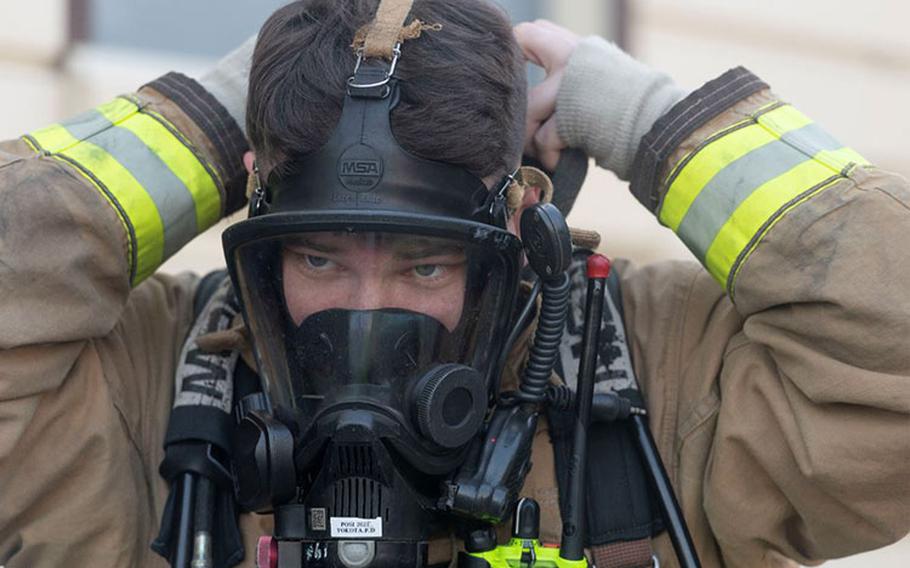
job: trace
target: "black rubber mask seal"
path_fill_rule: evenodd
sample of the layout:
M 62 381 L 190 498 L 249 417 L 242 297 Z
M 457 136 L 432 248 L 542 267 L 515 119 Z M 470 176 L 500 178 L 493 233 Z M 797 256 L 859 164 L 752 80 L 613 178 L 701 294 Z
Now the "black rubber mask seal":
M 481 179 L 461 167 L 414 156 L 402 148 L 392 133 L 390 115 L 399 100 L 398 78 L 392 77 L 381 88 L 365 89 L 349 87 L 340 120 L 329 140 L 323 147 L 297 161 L 292 173 L 267 185 L 264 192 L 265 206 L 257 209 L 264 213 L 315 211 L 392 211 L 422 214 L 478 222 L 502 228 L 506 226 L 505 194 L 510 176 L 506 177 L 490 192 Z M 353 82 L 365 84 L 385 72 L 383 61 L 359 67 Z

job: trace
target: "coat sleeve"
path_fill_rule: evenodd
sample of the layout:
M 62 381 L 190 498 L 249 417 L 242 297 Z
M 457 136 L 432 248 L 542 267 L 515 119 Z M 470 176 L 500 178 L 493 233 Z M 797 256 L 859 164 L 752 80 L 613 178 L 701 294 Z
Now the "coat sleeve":
M 692 333 L 715 340 L 692 351 L 719 357 L 715 382 L 719 405 L 703 478 L 703 509 L 728 566 L 754 566 L 778 553 L 805 564 L 856 553 L 893 542 L 910 531 L 910 277 L 910 188 L 904 178 L 878 169 L 768 90 L 768 85 L 740 67 L 712 81 L 676 105 L 656 123 L 639 147 L 632 183 L 633 194 L 682 239 L 726 293 L 742 322 L 720 341 L 712 333 Z
M 18 443 L 42 396 L 60 387 L 90 342 L 112 341 L 112 334 L 132 334 L 123 326 L 148 324 L 150 320 L 180 322 L 169 314 L 190 304 L 193 280 L 153 276 L 155 269 L 189 240 L 241 205 L 245 197 L 241 158 L 246 146 L 242 132 L 219 103 L 192 79 L 173 72 L 141 88 L 137 93 L 121 96 L 83 114 L 0 144 L 0 337 L 0 465 Z M 146 345 L 132 345 L 122 365 L 145 367 L 141 350 L 155 350 L 154 341 L 172 340 L 178 330 L 146 325 L 144 329 L 157 329 Z M 126 308 L 137 296 L 144 299 L 131 308 Z M 131 374 L 129 366 L 120 370 L 125 378 Z

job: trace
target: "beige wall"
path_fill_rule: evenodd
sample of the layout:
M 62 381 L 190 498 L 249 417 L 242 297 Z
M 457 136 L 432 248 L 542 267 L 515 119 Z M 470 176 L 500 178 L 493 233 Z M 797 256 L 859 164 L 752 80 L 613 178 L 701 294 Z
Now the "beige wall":
M 4 0 L 0 5 L 0 57 L 7 59 L 13 58 L 37 64 L 47 64 L 58 58 L 64 49 L 67 35 L 68 16 L 66 0 Z
M 910 16 L 910 4 L 885 0 L 868 0 L 858 3 L 805 0 L 790 2 L 775 0 L 726 2 L 719 0 L 640 0 L 635 3 L 635 24 L 633 30 L 633 48 L 644 61 L 670 71 L 682 84 L 691 87 L 729 67 L 742 64 L 759 74 L 782 96 L 802 108 L 837 137 L 848 143 L 879 165 L 910 176 L 910 155 L 906 138 L 910 132 L 910 35 L 906 32 Z

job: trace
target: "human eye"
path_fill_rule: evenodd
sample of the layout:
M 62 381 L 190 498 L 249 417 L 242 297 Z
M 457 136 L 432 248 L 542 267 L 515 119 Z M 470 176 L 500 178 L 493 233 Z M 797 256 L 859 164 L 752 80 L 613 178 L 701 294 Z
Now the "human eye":
M 406 274 L 413 285 L 426 289 L 436 289 L 445 287 L 463 278 L 465 263 L 454 259 L 426 259 L 413 264 L 407 269 Z
M 285 249 L 286 258 L 297 271 L 314 277 L 327 275 L 338 271 L 340 267 L 338 263 L 328 256 L 320 252 L 301 246 L 287 246 Z
M 436 279 L 444 277 L 448 268 L 440 264 L 421 264 L 413 267 L 412 269 L 413 273 L 417 278 L 429 280 Z
M 312 254 L 302 254 L 302 258 L 307 268 L 314 270 L 327 270 L 334 267 L 335 263 L 326 257 Z

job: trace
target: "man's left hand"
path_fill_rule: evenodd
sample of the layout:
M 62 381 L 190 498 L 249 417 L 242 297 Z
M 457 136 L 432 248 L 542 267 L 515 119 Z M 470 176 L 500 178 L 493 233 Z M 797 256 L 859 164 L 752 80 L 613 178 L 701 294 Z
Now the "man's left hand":
M 547 20 L 537 20 L 533 22 L 524 22 L 515 26 L 514 32 L 518 42 L 527 60 L 543 68 L 546 74 L 545 79 L 529 91 L 525 136 L 525 154 L 537 158 L 548 170 L 553 171 L 560 158 L 561 151 L 567 146 L 558 133 L 555 113 L 557 96 L 568 61 L 580 41 L 580 37 L 574 33 Z

